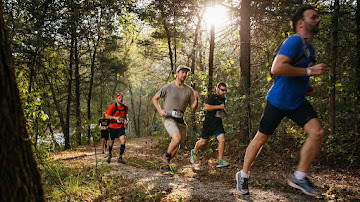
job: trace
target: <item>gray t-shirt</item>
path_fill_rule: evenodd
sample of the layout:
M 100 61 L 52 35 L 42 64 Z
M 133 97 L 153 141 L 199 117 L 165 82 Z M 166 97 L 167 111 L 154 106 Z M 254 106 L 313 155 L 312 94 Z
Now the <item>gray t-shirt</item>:
M 185 84 L 184 85 L 183 87 L 177 87 L 174 81 L 170 83 L 165 85 L 157 92 L 158 97 L 164 98 L 164 105 L 163 109 L 167 111 L 174 110 L 172 109 L 180 110 L 184 112 L 185 112 L 187 105 L 191 105 L 194 101 L 195 99 L 193 89 L 189 86 Z

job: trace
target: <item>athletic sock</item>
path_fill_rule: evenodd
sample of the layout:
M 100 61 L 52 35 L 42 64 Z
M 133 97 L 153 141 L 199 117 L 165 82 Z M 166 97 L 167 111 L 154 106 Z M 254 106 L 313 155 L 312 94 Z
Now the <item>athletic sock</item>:
M 301 180 L 304 179 L 307 175 L 305 172 L 297 171 L 294 172 L 294 176 L 297 180 Z
M 249 178 L 249 174 L 245 173 L 242 169 L 240 173 L 240 174 L 242 178 Z
M 169 164 L 171 160 L 171 154 L 166 153 L 166 157 Z
M 125 144 L 121 144 L 120 149 L 120 158 L 122 158 L 122 156 L 125 150 Z
M 112 154 L 112 150 L 113 146 L 109 146 L 109 156 L 113 155 Z

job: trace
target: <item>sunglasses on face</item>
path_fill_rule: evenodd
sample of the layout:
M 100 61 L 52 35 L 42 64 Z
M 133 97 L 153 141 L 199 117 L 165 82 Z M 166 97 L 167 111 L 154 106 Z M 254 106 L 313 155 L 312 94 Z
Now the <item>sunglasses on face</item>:
M 227 92 L 227 89 L 218 88 L 222 91 L 225 92 Z

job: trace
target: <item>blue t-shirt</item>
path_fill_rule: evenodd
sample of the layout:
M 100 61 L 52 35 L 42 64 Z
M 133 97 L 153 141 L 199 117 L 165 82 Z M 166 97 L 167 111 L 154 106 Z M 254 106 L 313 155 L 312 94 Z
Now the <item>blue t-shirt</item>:
M 290 110 L 298 108 L 305 100 L 305 95 L 308 89 L 309 80 L 309 76 L 276 76 L 275 81 L 268 93 L 266 99 L 274 106 L 286 110 Z M 297 58 L 303 54 L 303 46 L 301 38 L 298 36 L 291 36 L 283 42 L 279 50 L 278 55 L 284 55 L 288 57 L 293 60 Z M 308 67 L 311 57 L 314 58 L 314 50 L 311 45 L 307 43 L 308 48 L 310 52 L 310 57 L 304 59 L 294 65 L 295 67 L 304 68 Z

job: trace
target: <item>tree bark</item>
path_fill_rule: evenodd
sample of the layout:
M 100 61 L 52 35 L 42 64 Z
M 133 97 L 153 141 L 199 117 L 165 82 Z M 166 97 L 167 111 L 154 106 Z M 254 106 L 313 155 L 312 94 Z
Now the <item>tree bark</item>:
M 177 34 L 176 25 L 177 15 L 176 17 L 177 13 L 176 10 L 177 8 L 175 7 L 175 3 L 173 0 L 172 4 L 173 2 L 173 6 L 174 10 L 173 9 L 174 14 L 173 19 L 174 17 L 173 26 L 173 39 L 174 43 L 173 47 L 174 51 L 174 65 L 176 68 L 177 62 L 177 42 L 176 38 Z
M 192 85 L 193 89 L 196 90 L 195 76 L 195 68 L 196 56 L 196 52 L 198 41 L 198 37 L 201 26 L 201 21 L 203 16 L 203 12 L 202 15 L 197 15 L 198 21 L 196 26 L 193 46 L 191 57 L 191 67 L 190 65 L 191 71 L 193 76 L 192 77 L 193 80 Z M 191 123 L 193 131 L 193 135 L 194 134 L 197 132 L 196 117 L 195 111 L 192 111 L 191 109 Z
M 357 0 L 356 21 L 356 38 L 357 62 L 357 67 L 355 68 L 356 74 L 356 80 L 355 78 L 356 83 L 355 96 L 356 94 L 355 105 L 355 111 L 354 111 L 356 115 L 355 116 L 355 131 L 358 135 L 360 132 L 360 118 L 358 118 L 358 112 L 360 108 L 360 0 Z
M 240 49 L 240 72 L 241 70 L 240 79 L 240 84 L 241 94 L 243 94 L 245 98 L 244 101 L 245 102 L 244 107 L 240 109 L 240 114 L 246 113 L 245 117 L 240 115 L 240 128 L 241 128 L 240 139 L 243 139 L 247 137 L 251 139 L 251 129 L 250 114 L 251 116 L 250 109 L 250 51 L 250 6 L 251 0 L 242 0 L 241 3 L 240 16 L 241 14 L 240 33 L 240 44 L 241 42 Z
M 214 56 L 215 38 L 215 25 L 213 25 L 211 26 L 210 35 L 210 41 L 209 64 L 208 76 L 209 76 L 207 92 L 207 93 L 209 96 L 211 92 L 213 87 L 213 78 L 214 60 Z
M 26 129 L 26 122 L 22 108 L 16 81 L 9 39 L 6 29 L 6 25 L 4 20 L 3 3 L 4 2 L 0 1 L 0 99 L 1 103 L 0 114 L 0 146 L 1 150 L 0 155 L 0 163 L 1 167 L 0 172 L 0 201 L 44 201 L 44 195 L 41 183 L 41 178 L 33 153 L 30 142 L 29 136 Z
M 331 44 L 331 56 L 330 77 L 330 81 L 331 87 L 329 90 L 329 120 L 330 134 L 335 134 L 335 94 L 336 86 L 335 88 L 336 82 L 336 70 L 337 50 L 338 26 L 339 10 L 339 0 L 335 0 L 334 3 L 334 11 L 332 19 Z
M 164 8 L 161 4 L 160 8 L 161 12 L 161 15 L 163 19 L 163 23 L 164 29 L 166 33 L 168 46 L 170 62 L 171 68 L 171 72 L 174 73 L 174 69 L 173 56 L 171 45 L 171 34 L 166 22 L 166 17 L 164 13 Z
M 55 105 L 55 109 L 57 112 L 61 127 L 65 137 L 66 125 L 63 115 L 63 112 L 59 102 L 58 102 L 53 84 L 49 79 L 49 78 L 46 72 L 43 73 L 46 82 L 49 84 L 51 95 Z M 51 110 L 50 104 L 48 100 L 46 98 L 46 102 L 49 110 Z M 49 123 L 49 129 L 51 128 L 50 121 Z M 66 138 L 63 139 L 65 139 L 65 144 L 66 142 Z M 71 148 L 69 147 L 70 148 L 65 148 L 67 149 Z
M 74 52 L 75 60 L 75 106 L 76 122 L 75 120 L 76 126 L 76 132 L 75 136 L 77 137 L 78 145 L 81 145 L 81 117 L 80 98 L 80 83 L 79 64 L 79 58 L 78 43 L 78 39 L 79 38 L 75 37 L 75 44 L 74 48 L 75 48 Z
M 64 132 L 65 146 L 65 150 L 70 149 L 70 112 L 71 106 L 72 88 L 72 75 L 73 71 L 74 45 L 74 35 L 72 35 L 70 45 L 69 67 L 68 72 L 68 85 L 67 94 L 66 113 L 66 126 L 63 132 Z
M 135 103 L 134 96 L 131 85 L 129 85 L 130 100 L 131 102 L 131 108 L 133 112 L 132 115 L 133 113 L 132 120 L 133 118 L 133 123 L 135 131 L 135 135 L 138 136 L 139 136 L 139 130 L 136 116 Z
M 90 123 L 91 119 L 91 102 L 92 94 L 93 84 L 95 69 L 95 62 L 97 50 L 98 45 L 100 40 L 100 36 L 98 36 L 98 38 L 95 44 L 94 45 L 94 50 L 91 58 L 90 75 L 89 89 L 87 103 L 87 110 L 88 128 L 88 143 L 90 146 L 91 131 L 89 123 Z
M 140 118 L 141 114 L 142 102 L 142 85 L 141 83 L 139 94 L 138 110 L 137 117 L 136 115 L 137 119 L 137 121 L 138 127 L 137 125 L 138 131 L 136 131 L 136 135 L 139 137 L 141 135 L 140 126 L 141 125 Z

